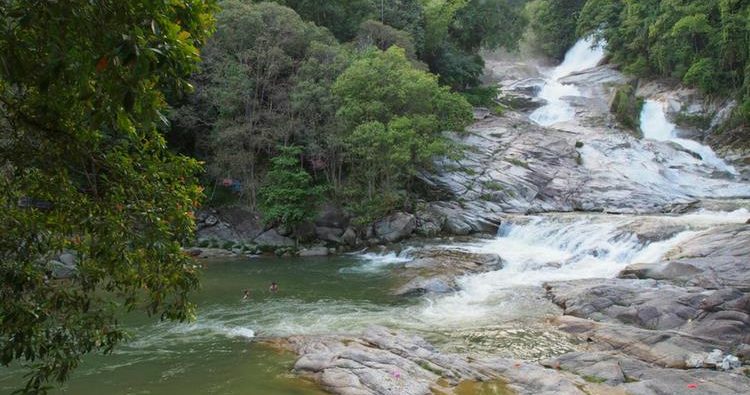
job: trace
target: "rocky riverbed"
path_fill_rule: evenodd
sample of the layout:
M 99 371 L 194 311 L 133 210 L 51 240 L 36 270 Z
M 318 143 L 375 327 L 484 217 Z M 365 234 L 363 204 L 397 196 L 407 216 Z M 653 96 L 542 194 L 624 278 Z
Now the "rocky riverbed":
M 541 295 L 560 309 L 555 314 L 539 316 L 539 324 L 567 335 L 575 350 L 537 359 L 498 358 L 490 349 L 480 353 L 451 353 L 410 332 L 374 326 L 358 334 L 295 336 L 279 340 L 275 343 L 300 355 L 293 370 L 337 394 L 407 394 L 460 393 L 465 386 L 482 382 L 493 386 L 495 393 L 544 394 L 735 394 L 750 393 L 750 227 L 746 200 L 730 200 L 750 196 L 742 160 L 718 169 L 679 142 L 650 140 L 619 125 L 609 111 L 609 100 L 618 86 L 631 82 L 608 64 L 562 76 L 558 82 L 576 87 L 577 95 L 562 98 L 573 110 L 573 117 L 542 127 L 529 119 L 529 114 L 547 104 L 537 97 L 550 73 L 526 63 L 495 61 L 489 64 L 503 87 L 504 102 L 517 108 L 500 117 L 478 112 L 480 119 L 467 134 L 453 137 L 468 149 L 462 160 L 440 162 L 441 170 L 421 177 L 435 199 L 416 211 L 407 232 L 391 239 L 381 237 L 389 232 L 373 232 L 377 241 L 399 241 L 413 232 L 427 235 L 488 233 L 499 227 L 498 240 L 523 240 L 525 244 L 481 242 L 426 247 L 408 252 L 407 260 L 390 270 L 400 280 L 392 293 L 406 297 L 435 298 L 434 312 L 444 303 L 459 315 L 493 299 L 503 304 L 514 292 Z M 720 112 L 720 105 L 701 101 L 689 92 L 653 85 L 640 88 L 640 94 L 664 102 L 668 117 L 683 111 L 705 114 Z M 546 256 L 536 243 L 512 232 L 537 226 L 536 235 L 566 254 Z M 590 218 L 575 214 L 548 214 L 542 217 L 527 217 L 530 213 L 603 212 Z M 558 222 L 553 231 L 543 226 L 552 219 Z M 737 217 L 726 222 L 713 217 Z

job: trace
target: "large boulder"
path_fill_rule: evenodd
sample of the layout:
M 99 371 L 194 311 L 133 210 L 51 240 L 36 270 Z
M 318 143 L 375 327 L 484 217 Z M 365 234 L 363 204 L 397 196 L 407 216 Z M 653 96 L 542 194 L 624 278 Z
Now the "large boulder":
M 316 237 L 320 240 L 334 243 L 339 244 L 343 244 L 342 236 L 345 231 L 343 229 L 335 227 L 317 226 L 315 228 L 315 233 Z
M 374 230 L 376 237 L 385 242 L 396 242 L 410 236 L 416 228 L 417 223 L 415 216 L 407 213 L 397 212 L 386 217 L 378 221 L 374 224 Z
M 235 206 L 218 209 L 212 209 L 199 212 L 196 217 L 197 227 L 196 236 L 198 240 L 207 240 L 212 239 L 236 242 L 249 242 L 260 235 L 265 230 L 261 220 L 255 212 L 245 207 Z
M 325 203 L 320 209 L 317 216 L 314 221 L 315 225 L 319 227 L 344 229 L 349 225 L 350 219 L 349 215 L 345 212 L 341 206 L 331 203 Z
M 393 293 L 400 296 L 417 296 L 428 293 L 448 293 L 459 289 L 456 279 L 462 275 L 498 270 L 502 268 L 502 260 L 497 254 L 489 254 L 475 253 L 462 250 L 452 250 L 440 248 L 428 248 L 411 253 L 412 260 L 396 270 L 396 278 L 400 279 L 400 284 L 394 289 Z
M 744 225 L 728 225 L 707 230 L 682 244 L 667 255 L 667 261 L 650 264 L 642 264 L 630 266 L 623 271 L 622 276 L 631 275 L 641 278 L 651 278 L 671 281 L 675 283 L 691 285 L 713 289 L 725 287 L 732 287 L 740 289 L 746 292 L 750 292 L 750 226 Z
M 294 240 L 290 238 L 280 235 L 275 229 L 271 229 L 261 234 L 252 241 L 260 247 L 294 247 L 296 244 Z
M 299 251 L 299 257 L 320 257 L 329 255 L 329 251 L 327 247 L 323 246 L 314 246 L 316 247 L 311 247 L 303 249 Z

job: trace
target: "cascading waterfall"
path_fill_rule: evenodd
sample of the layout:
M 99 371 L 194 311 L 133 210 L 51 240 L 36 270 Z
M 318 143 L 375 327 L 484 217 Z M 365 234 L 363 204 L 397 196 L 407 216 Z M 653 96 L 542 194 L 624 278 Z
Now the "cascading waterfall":
M 604 215 L 589 216 L 557 214 L 539 216 L 519 223 L 507 223 L 501 227 L 497 239 L 461 246 L 471 252 L 499 254 L 503 259 L 504 267 L 498 271 L 466 276 L 458 280 L 461 290 L 454 294 L 435 298 L 422 310 L 420 316 L 425 321 L 440 325 L 460 327 L 521 318 L 538 313 L 538 306 L 542 305 L 538 292 L 539 287 L 543 282 L 573 280 L 591 278 L 612 278 L 629 264 L 657 262 L 675 246 L 692 238 L 703 228 L 727 223 L 744 223 L 750 214 L 745 208 L 730 213 L 704 212 L 678 217 L 626 217 L 614 218 Z M 657 225 L 684 227 L 685 230 L 665 240 L 650 242 L 640 240 L 632 229 L 647 220 Z
M 692 140 L 677 137 L 675 125 L 667 120 L 664 110 L 664 104 L 654 100 L 647 100 L 644 104 L 640 118 L 640 128 L 645 138 L 660 141 L 670 141 L 676 143 L 691 152 L 698 154 L 704 163 L 720 171 L 727 172 L 736 175 L 737 173 L 736 169 L 718 157 L 714 151 L 709 147 Z
M 559 80 L 573 73 L 585 70 L 596 66 L 604 58 L 604 47 L 600 44 L 595 44 L 592 38 L 580 39 L 566 54 L 564 61 L 548 74 L 547 81 L 537 96 L 545 100 L 547 104 L 534 111 L 530 116 L 531 120 L 543 126 L 548 126 L 558 123 L 572 120 L 576 114 L 573 109 L 563 98 L 567 96 L 580 96 L 581 92 L 574 86 L 561 83 Z

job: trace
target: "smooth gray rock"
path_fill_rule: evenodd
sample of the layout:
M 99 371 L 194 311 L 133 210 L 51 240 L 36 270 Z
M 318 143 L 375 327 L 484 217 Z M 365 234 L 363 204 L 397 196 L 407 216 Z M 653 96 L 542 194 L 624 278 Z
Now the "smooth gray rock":
M 394 289 L 393 293 L 402 296 L 417 296 L 429 293 L 447 293 L 458 289 L 456 278 L 468 274 L 485 272 L 502 269 L 503 261 L 498 255 L 475 253 L 459 250 L 451 250 L 435 247 L 414 251 L 411 255 L 413 259 L 395 270 L 395 278 L 399 279 L 400 284 Z
M 584 381 L 569 378 L 554 370 L 546 369 L 537 365 L 497 358 L 480 360 L 440 352 L 422 338 L 378 327 L 370 327 L 360 336 L 294 336 L 281 340 L 280 344 L 294 351 L 300 356 L 294 366 L 294 372 L 311 378 L 326 390 L 335 394 L 350 395 L 425 395 L 437 393 L 452 393 L 459 384 L 466 381 L 480 381 L 503 380 L 518 394 L 584 394 L 577 386 L 586 386 Z
M 69 265 L 65 263 L 58 260 L 50 260 L 47 264 L 47 269 L 51 274 L 52 278 L 57 279 L 68 279 L 73 277 L 77 273 L 77 269 L 76 265 Z
M 750 343 L 750 295 L 735 288 L 724 288 L 717 290 L 708 290 L 696 287 L 684 288 L 651 280 L 609 279 L 611 280 L 586 280 L 546 284 L 548 292 L 553 301 L 565 309 L 565 314 L 583 318 L 653 330 L 676 330 L 683 334 L 692 335 L 707 347 L 729 349 L 744 343 Z
M 270 229 L 259 236 L 252 241 L 259 246 L 264 247 L 294 247 L 296 244 L 294 240 L 290 238 L 281 235 L 274 229 Z
M 344 229 L 332 227 L 316 226 L 315 231 L 316 237 L 320 240 L 332 242 L 338 244 L 342 244 L 343 242 L 341 237 L 344 233 Z
M 386 217 L 378 221 L 374 224 L 374 231 L 376 236 L 380 239 L 386 242 L 397 242 L 411 235 L 416 228 L 416 217 L 407 213 L 397 212 Z
M 357 241 L 358 239 L 357 234 L 353 228 L 351 227 L 347 227 L 345 231 L 341 236 L 341 240 L 347 245 L 352 247 L 357 245 Z
M 605 383 L 630 394 L 683 394 L 690 390 L 688 384 L 694 384 L 696 393 L 721 395 L 730 393 L 737 394 L 745 392 L 750 386 L 750 379 L 741 375 L 702 369 L 683 370 L 659 368 L 625 356 L 609 352 L 573 352 L 549 359 L 541 362 L 544 366 L 571 372 L 585 378 L 585 380 Z

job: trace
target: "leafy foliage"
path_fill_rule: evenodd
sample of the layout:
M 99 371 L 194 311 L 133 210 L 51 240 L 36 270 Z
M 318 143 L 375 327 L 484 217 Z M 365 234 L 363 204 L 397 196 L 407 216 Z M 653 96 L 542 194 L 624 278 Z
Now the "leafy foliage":
M 273 3 L 252 3 L 235 0 L 221 2 L 222 10 L 217 16 L 217 31 L 205 47 L 202 71 L 193 78 L 199 89 L 194 98 L 172 115 L 178 129 L 191 129 L 195 135 L 203 136 L 196 154 L 205 156 L 209 163 L 209 175 L 214 178 L 232 178 L 240 181 L 243 188 L 243 200 L 251 205 L 256 205 L 256 197 L 270 159 L 276 147 L 296 142 L 306 148 L 309 158 L 319 158 L 323 161 L 336 160 L 338 150 L 335 135 L 337 128 L 334 117 L 337 106 L 330 93 L 330 86 L 350 60 L 346 53 L 326 30 L 304 21 L 292 9 Z M 338 169 L 333 163 L 328 169 Z
M 425 45 L 422 58 L 429 66 L 431 71 L 439 75 L 442 82 L 456 89 L 461 89 L 477 86 L 484 67 L 483 59 L 478 54 L 480 49 L 495 49 L 499 47 L 515 49 L 526 25 L 526 21 L 523 15 L 521 3 L 509 0 L 425 0 L 426 25 L 425 30 Z
M 186 79 L 198 60 L 198 49 L 212 29 L 213 0 L 180 0 L 140 2 L 78 0 L 61 2 L 11 0 L 0 3 L 0 161 L 0 206 L 4 210 L 0 227 L 0 360 L 4 366 L 17 361 L 30 367 L 26 392 L 44 392 L 49 381 L 64 381 L 86 352 L 111 350 L 125 336 L 116 319 L 117 312 L 139 308 L 164 318 L 189 319 L 194 311 L 187 298 L 198 282 L 192 260 L 181 251 L 181 243 L 190 238 L 194 225 L 191 211 L 202 194 L 194 178 L 200 167 L 197 161 L 170 153 L 157 128 L 164 125 L 165 92 L 177 96 L 190 87 Z M 74 272 L 66 279 L 56 279 L 54 258 L 66 250 L 76 257 Z
M 577 40 L 576 32 L 579 13 L 587 0 L 535 0 L 527 4 L 526 9 L 529 22 L 529 27 L 533 35 L 532 42 L 542 53 L 555 59 L 562 60 L 566 52 Z
M 311 219 L 316 214 L 314 210 L 322 193 L 322 189 L 313 185 L 313 179 L 301 165 L 299 158 L 302 152 L 300 147 L 291 146 L 287 147 L 280 147 L 278 155 L 271 159 L 271 166 L 266 178 L 267 182 L 260 190 L 260 207 L 266 222 L 275 223 L 293 229 L 303 221 Z
M 655 76 L 678 79 L 689 85 L 695 86 L 710 94 L 724 94 L 734 92 L 742 97 L 746 106 L 750 106 L 750 81 L 747 70 L 750 64 L 750 24 L 750 3 L 740 0 L 710 0 L 706 1 L 658 0 L 635 1 L 631 0 L 589 0 L 583 8 L 579 19 L 578 34 L 594 34 L 606 40 L 614 61 L 623 65 L 625 70 L 639 76 Z
M 418 171 L 429 167 L 434 156 L 448 153 L 449 144 L 441 132 L 448 130 L 461 131 L 471 120 L 471 108 L 464 98 L 439 85 L 436 77 L 413 67 L 406 57 L 403 49 L 392 47 L 385 52 L 373 51 L 353 63 L 336 81 L 333 91 L 342 104 L 337 113 L 351 132 L 345 139 L 348 146 L 351 183 L 357 187 L 350 198 L 356 201 L 373 201 L 376 195 L 396 204 L 399 200 L 397 196 L 408 197 L 409 187 Z M 375 209 L 365 204 L 362 213 L 380 213 L 392 208 L 379 205 Z

